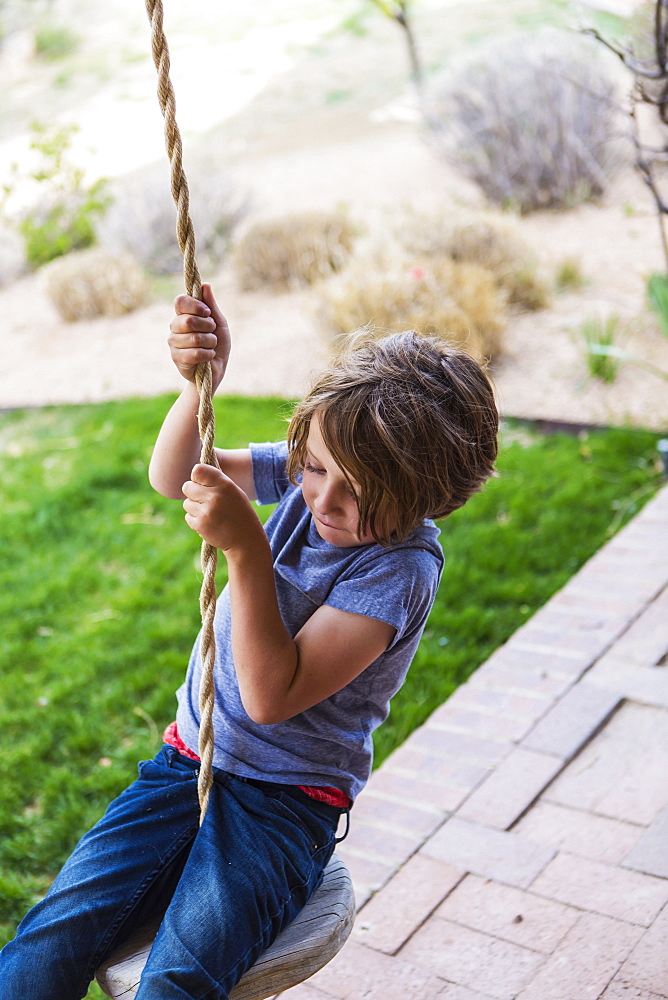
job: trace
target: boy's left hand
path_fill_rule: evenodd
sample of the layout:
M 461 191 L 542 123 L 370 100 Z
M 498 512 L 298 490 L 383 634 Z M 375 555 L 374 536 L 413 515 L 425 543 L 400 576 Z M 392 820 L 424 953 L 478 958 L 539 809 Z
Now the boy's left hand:
M 190 480 L 183 485 L 185 518 L 188 525 L 210 544 L 226 552 L 248 545 L 256 536 L 258 529 L 264 534 L 261 524 L 246 494 L 231 479 L 218 469 L 206 464 L 198 464 L 193 468 Z

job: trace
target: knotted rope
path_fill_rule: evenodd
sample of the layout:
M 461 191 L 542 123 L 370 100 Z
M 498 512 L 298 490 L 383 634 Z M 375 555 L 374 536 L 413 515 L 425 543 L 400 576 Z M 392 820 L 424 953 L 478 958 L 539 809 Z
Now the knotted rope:
M 144 0 L 151 25 L 153 58 L 158 74 L 158 98 L 165 121 L 165 141 L 171 169 L 171 191 L 177 210 L 177 237 L 184 263 L 184 280 L 187 294 L 202 300 L 202 285 L 195 257 L 195 234 L 189 211 L 189 193 L 187 181 L 182 165 L 182 140 L 175 116 L 175 97 L 169 75 L 170 60 L 167 42 L 163 29 L 163 8 L 161 0 Z M 205 815 L 212 783 L 212 767 L 214 743 L 213 727 L 215 638 L 213 625 L 216 607 L 215 573 L 217 560 L 217 548 L 204 541 L 201 548 L 201 560 L 203 579 L 200 594 L 200 606 L 202 625 L 200 644 L 202 675 L 199 694 L 200 722 L 198 751 L 201 761 L 198 782 L 198 793 L 200 805 L 200 825 Z M 198 422 L 201 445 L 200 463 L 218 466 L 214 448 L 215 419 L 212 401 L 212 381 L 211 366 L 208 362 L 197 365 L 195 380 L 199 395 Z

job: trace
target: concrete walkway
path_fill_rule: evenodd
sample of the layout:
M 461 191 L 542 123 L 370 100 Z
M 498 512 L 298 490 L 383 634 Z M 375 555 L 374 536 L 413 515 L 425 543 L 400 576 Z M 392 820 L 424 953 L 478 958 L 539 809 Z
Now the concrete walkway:
M 339 850 L 353 875 L 359 912 L 353 934 L 337 958 L 307 982 L 281 995 L 283 1000 L 649 1000 L 668 997 L 668 490 L 666 486 L 643 510 L 502 647 L 377 770 L 354 808 L 351 834 Z

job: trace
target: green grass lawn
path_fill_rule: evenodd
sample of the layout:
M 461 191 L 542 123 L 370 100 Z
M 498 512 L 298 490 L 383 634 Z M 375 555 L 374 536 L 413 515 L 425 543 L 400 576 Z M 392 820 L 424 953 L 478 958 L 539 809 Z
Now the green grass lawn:
M 0 723 L 3 739 L 0 821 L 0 944 L 12 936 L 16 921 L 44 890 L 80 834 L 99 817 L 109 799 L 134 777 L 137 760 L 155 754 L 163 728 L 175 715 L 175 697 L 199 623 L 199 539 L 185 526 L 181 505 L 152 493 L 145 474 L 152 444 L 171 399 L 165 398 L 12 412 L 0 415 L 0 610 Z M 447 565 L 438 599 L 407 682 L 376 742 L 379 762 L 536 609 L 650 496 L 659 483 L 654 434 L 627 430 L 541 437 L 518 425 L 504 428 L 498 478 L 441 526 Z M 231 446 L 282 437 L 289 406 L 280 400 L 217 400 L 219 438 Z M 226 566 L 220 560 L 218 579 L 223 584 Z

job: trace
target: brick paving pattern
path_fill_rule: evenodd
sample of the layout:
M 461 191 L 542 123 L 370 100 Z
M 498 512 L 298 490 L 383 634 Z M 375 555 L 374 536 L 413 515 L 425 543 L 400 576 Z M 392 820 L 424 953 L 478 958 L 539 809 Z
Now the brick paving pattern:
M 668 486 L 664 489 L 461 687 L 375 773 L 353 809 L 350 835 L 337 849 L 353 876 L 358 912 L 352 935 L 337 957 L 308 981 L 280 995 L 282 1000 L 663 1000 L 668 997 Z

